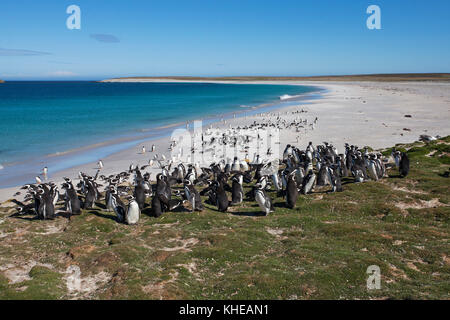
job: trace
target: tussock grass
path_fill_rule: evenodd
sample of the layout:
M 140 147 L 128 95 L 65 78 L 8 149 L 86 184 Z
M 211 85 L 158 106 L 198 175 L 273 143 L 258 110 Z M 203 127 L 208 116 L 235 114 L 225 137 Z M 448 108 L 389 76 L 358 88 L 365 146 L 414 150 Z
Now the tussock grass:
M 182 210 L 167 213 L 157 219 L 144 215 L 136 227 L 116 223 L 114 214 L 103 211 L 97 207 L 71 219 L 60 217 L 53 221 L 41 221 L 10 217 L 14 209 L 0 206 L 0 299 L 58 299 L 79 298 L 102 299 L 381 299 L 448 299 L 450 290 L 450 257 L 449 234 L 450 200 L 448 170 L 449 136 L 427 144 L 418 142 L 396 147 L 407 152 L 411 161 L 411 171 L 407 178 L 401 179 L 395 170 L 390 171 L 390 177 L 379 181 L 360 184 L 347 183 L 342 193 L 327 193 L 327 188 L 299 198 L 296 209 L 290 210 L 284 207 L 284 200 L 271 193 L 277 211 L 267 217 L 258 216 L 259 209 L 255 203 L 248 202 L 232 208 L 232 212 L 221 213 L 207 203 L 203 212 L 192 213 Z M 368 265 L 378 265 L 381 269 L 381 289 L 368 291 L 366 287 Z M 67 284 L 67 267 L 75 265 L 80 268 L 81 290 L 69 291 Z M 22 279 L 16 283 L 10 280 L 15 275 L 21 275 Z

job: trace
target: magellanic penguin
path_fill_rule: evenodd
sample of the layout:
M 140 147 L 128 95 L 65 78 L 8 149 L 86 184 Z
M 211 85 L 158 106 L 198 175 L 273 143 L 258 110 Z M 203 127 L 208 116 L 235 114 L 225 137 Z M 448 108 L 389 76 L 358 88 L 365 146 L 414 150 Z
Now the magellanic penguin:
M 191 205 L 192 209 L 192 213 L 194 211 L 201 211 L 204 209 L 203 204 L 202 204 L 200 195 L 196 189 L 195 189 L 194 185 L 191 181 L 186 179 L 184 182 L 184 190 L 186 199 L 188 200 Z
M 73 215 L 77 215 L 81 214 L 81 205 L 76 191 L 74 188 L 72 183 L 70 179 L 65 178 L 66 182 L 62 185 L 62 188 L 66 190 L 65 196 L 66 210 L 72 214 Z
M 164 211 L 160 201 L 157 195 L 155 194 L 152 199 L 151 203 L 153 216 L 156 217 L 158 217 L 162 215 Z
M 367 170 L 369 175 L 372 180 L 377 181 L 378 181 L 379 177 L 378 176 L 376 160 L 375 160 L 373 155 L 370 155 L 370 157 L 367 162 Z
M 131 196 L 129 199 L 129 203 L 126 212 L 125 222 L 130 225 L 132 225 L 137 224 L 140 218 L 140 210 L 139 206 L 134 197 Z
M 240 171 L 240 163 L 238 159 L 238 157 L 234 157 L 233 163 L 231 167 L 231 171 Z
M 396 167 L 399 168 L 401 155 L 400 151 L 397 151 L 394 147 L 391 154 L 394 159 Z
M 86 180 L 85 183 L 85 187 L 87 190 L 84 203 L 84 209 L 90 209 L 94 207 L 97 196 L 97 192 L 94 181 L 90 180 Z
M 122 202 L 117 193 L 113 193 L 111 194 L 112 198 L 112 201 L 114 209 L 114 213 L 115 212 L 117 217 L 117 221 L 124 224 L 126 216 L 127 208 L 123 202 Z
M 295 170 L 289 174 L 287 178 L 286 199 L 287 207 L 291 209 L 295 207 L 298 197 L 298 192 L 296 178 L 296 170 Z
M 410 167 L 410 163 L 409 158 L 405 152 L 401 152 L 399 166 L 399 172 L 401 177 L 405 177 L 408 175 Z
M 218 210 L 222 212 L 226 212 L 229 206 L 229 200 L 223 185 L 222 182 L 223 181 L 219 182 L 216 181 L 214 185 L 214 189 L 216 198 L 216 204 L 218 208 Z
M 264 176 L 263 175 L 255 186 L 256 190 L 255 191 L 255 199 L 258 204 L 260 208 L 266 216 L 270 213 L 274 211 L 272 201 L 265 191 L 266 184 L 266 177 Z
M 292 155 L 293 151 L 292 146 L 289 144 L 288 143 L 283 153 L 283 160 L 285 160 L 290 156 Z
M 106 211 L 110 212 L 115 210 L 114 209 L 112 197 L 112 193 L 116 192 L 117 191 L 115 186 L 113 185 L 109 185 L 111 186 L 108 186 L 105 193 L 105 197 Z
M 302 192 L 303 194 L 307 194 L 311 192 L 315 184 L 316 180 L 316 176 L 312 169 L 311 171 L 310 169 L 307 174 L 303 180 L 302 187 Z
M 40 194 L 41 198 L 40 204 L 38 210 L 38 217 L 41 219 L 54 219 L 55 217 L 55 211 L 53 203 L 53 198 L 50 191 L 47 186 L 43 185 L 40 185 L 41 188 L 38 189 L 38 193 Z
M 232 178 L 232 200 L 231 205 L 234 205 L 242 203 L 243 201 L 244 194 L 243 189 L 243 175 L 241 174 L 235 174 Z
M 332 182 L 329 180 L 328 168 L 327 164 L 322 164 L 318 173 L 316 186 L 324 186 Z
M 135 200 L 138 204 L 140 210 L 144 209 L 145 203 L 145 197 L 146 199 L 145 190 L 144 183 L 145 183 L 143 178 L 138 178 L 136 181 L 136 185 L 134 189 L 133 196 L 134 194 L 134 202 Z

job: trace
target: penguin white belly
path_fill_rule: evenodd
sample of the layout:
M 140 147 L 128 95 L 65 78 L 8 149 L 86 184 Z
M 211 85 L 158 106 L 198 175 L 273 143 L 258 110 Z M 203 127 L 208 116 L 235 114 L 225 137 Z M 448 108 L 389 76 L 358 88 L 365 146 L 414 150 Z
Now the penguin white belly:
M 113 197 L 110 195 L 108 198 L 107 207 L 107 211 L 114 211 Z
M 305 186 L 305 188 L 304 193 L 306 194 L 310 192 L 311 192 L 311 191 L 316 180 L 316 175 L 312 175 Z
M 373 180 L 377 181 L 378 179 L 377 171 L 376 170 L 375 164 L 372 160 L 369 164 L 368 170 L 370 175 Z
M 130 225 L 138 223 L 140 216 L 140 211 L 137 202 L 134 201 L 129 204 L 128 211 L 126 216 L 126 220 L 127 224 L 131 224 Z
M 255 199 L 257 202 L 260 208 L 266 215 L 269 213 L 270 210 L 271 209 L 266 206 L 266 199 L 263 193 L 264 192 L 257 190 L 259 191 L 256 191 Z

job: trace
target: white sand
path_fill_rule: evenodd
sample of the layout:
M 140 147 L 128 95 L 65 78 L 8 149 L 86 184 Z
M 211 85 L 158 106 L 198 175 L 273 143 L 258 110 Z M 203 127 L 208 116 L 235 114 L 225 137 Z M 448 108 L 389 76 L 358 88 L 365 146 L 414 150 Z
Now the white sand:
M 409 143 L 417 140 L 420 134 L 438 135 L 445 136 L 450 134 L 450 83 L 422 82 L 311 82 L 288 81 L 284 82 L 251 82 L 253 83 L 292 84 L 318 86 L 328 90 L 321 99 L 308 101 L 308 104 L 301 103 L 297 106 L 288 107 L 271 112 L 285 114 L 284 117 L 293 119 L 298 115 L 289 115 L 293 111 L 303 109 L 307 110 L 307 114 L 298 114 L 302 118 L 307 118 L 309 122 L 318 117 L 316 129 L 298 133 L 293 130 L 282 130 L 280 137 L 280 148 L 284 149 L 285 145 L 289 143 L 296 145 L 300 148 L 305 148 L 309 140 L 315 145 L 320 144 L 324 141 L 333 143 L 341 153 L 345 142 L 361 146 L 370 146 L 374 148 L 390 147 L 398 143 Z M 107 175 L 127 170 L 131 163 L 142 165 L 147 164 L 149 159 L 153 157 L 153 153 L 149 152 L 152 144 L 156 145 L 156 153 L 160 155 L 164 151 L 167 157 L 170 153 L 168 149 L 169 138 L 165 138 L 138 144 L 133 148 L 119 152 L 103 159 L 104 167 L 101 173 Z M 91 163 L 55 173 L 51 176 L 51 180 L 59 184 L 64 176 L 76 179 L 79 170 L 91 175 L 96 173 L 97 163 Z M 229 119 L 226 124 L 218 122 L 215 126 L 227 127 L 231 124 L 234 127 L 255 121 L 266 120 L 270 117 L 275 119 L 276 115 L 269 115 L 243 118 Z M 9 200 L 20 187 L 0 189 L 0 201 Z M 142 144 L 146 146 L 147 153 L 140 154 Z M 300 135 L 299 144 L 295 138 Z M 409 113 L 411 118 L 403 117 Z M 405 127 L 411 131 L 403 130 Z

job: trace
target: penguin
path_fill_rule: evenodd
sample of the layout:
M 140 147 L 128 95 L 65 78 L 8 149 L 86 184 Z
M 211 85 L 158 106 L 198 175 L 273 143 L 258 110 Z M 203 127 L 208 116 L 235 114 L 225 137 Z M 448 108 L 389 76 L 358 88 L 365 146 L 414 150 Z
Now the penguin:
M 85 183 L 85 184 L 87 191 L 83 208 L 85 209 L 89 209 L 93 208 L 96 200 L 96 189 L 93 181 L 87 180 Z
M 303 194 L 307 194 L 310 193 L 314 186 L 316 180 L 316 176 L 312 170 L 309 170 L 307 174 L 303 180 L 302 187 L 302 192 Z
M 234 159 L 233 163 L 231 167 L 231 171 L 240 171 L 240 164 L 238 158 L 239 157 L 234 157 Z
M 352 173 L 354 177 L 356 183 L 360 183 L 364 182 L 364 174 L 362 170 L 361 169 L 354 166 L 352 168 Z
M 274 172 L 270 177 L 272 180 L 276 190 L 279 192 L 283 190 L 284 177 L 282 177 L 281 181 L 280 181 L 278 172 Z
M 192 208 L 192 212 L 197 211 L 201 211 L 204 209 L 203 204 L 202 204 L 200 195 L 196 189 L 195 188 L 193 183 L 189 180 L 185 180 L 184 183 L 184 187 L 185 195 L 186 199 L 190 202 Z
M 324 164 L 322 164 L 318 173 L 316 186 L 324 186 L 330 183 L 330 181 L 328 173 L 328 166 Z
M 394 159 L 396 167 L 399 168 L 401 155 L 400 151 L 397 151 L 394 147 L 391 154 Z
M 142 146 L 141 153 L 144 154 L 145 154 L 146 150 L 145 146 Z
M 244 195 L 243 188 L 242 183 L 243 185 L 243 175 L 241 174 L 237 174 L 232 177 L 232 198 L 231 205 L 234 205 L 242 203 Z
M 164 213 L 163 208 L 159 199 L 157 195 L 155 194 L 152 199 L 151 203 L 152 213 L 154 217 L 159 217 Z
M 45 180 L 48 180 L 48 168 L 47 166 L 43 168 L 43 175 Z
M 145 195 L 144 178 L 139 178 L 138 177 L 136 186 L 135 186 L 133 195 L 134 197 L 134 201 L 139 204 L 138 205 L 140 210 L 144 209 L 145 204 L 145 200 L 146 196 Z
M 114 209 L 112 198 L 112 193 L 116 192 L 115 186 L 114 185 L 110 185 L 106 190 L 105 195 L 105 199 L 106 211 L 110 212 L 115 210 Z
M 379 177 L 378 179 L 377 165 L 373 155 L 371 155 L 367 162 L 367 170 L 369 175 L 372 180 L 377 181 L 378 181 Z
M 74 188 L 72 183 L 70 179 L 66 179 L 66 183 L 63 184 L 62 188 L 65 189 L 66 194 L 65 195 L 66 210 L 69 212 L 73 215 L 77 215 L 81 214 L 81 205 L 76 191 Z
M 283 160 L 285 160 L 289 157 L 288 156 L 292 155 L 293 151 L 292 146 L 289 144 L 288 143 L 283 153 Z
M 260 208 L 263 212 L 265 216 L 274 211 L 272 201 L 268 195 L 266 194 L 265 189 L 266 182 L 264 181 L 265 177 L 262 177 L 259 182 L 255 185 L 255 199 L 258 204 Z
M 98 162 L 98 168 L 101 169 L 104 167 L 103 162 L 104 161 L 100 160 Z
M 399 167 L 399 172 L 401 177 L 405 177 L 408 175 L 410 167 L 410 163 L 409 158 L 405 152 L 401 152 L 400 156 Z
M 224 212 L 226 212 L 229 206 L 229 202 L 228 197 L 221 182 L 220 183 L 216 181 L 215 188 L 216 205 L 217 205 L 219 211 Z
M 155 152 L 156 148 L 156 147 L 153 143 L 151 150 L 151 152 Z
M 337 163 L 338 163 L 338 167 L 340 176 L 344 177 L 348 177 L 348 170 L 346 164 L 344 160 L 345 159 L 345 155 L 340 153 L 336 159 Z
M 341 192 L 343 191 L 342 186 L 341 178 L 336 168 L 332 168 L 330 167 L 329 169 L 330 173 L 332 188 L 332 192 Z
M 296 174 L 295 170 L 289 174 L 287 178 L 286 199 L 287 207 L 291 209 L 294 209 L 298 198 L 298 192 L 296 178 Z
M 115 212 L 117 217 L 117 221 L 124 224 L 126 216 L 127 208 L 123 202 L 122 202 L 117 193 L 115 193 L 115 192 L 111 194 L 112 198 L 112 203 L 114 208 L 114 212 Z
M 126 212 L 125 222 L 130 225 L 132 225 L 137 224 L 140 218 L 140 210 L 139 206 L 134 197 L 130 197 L 128 206 Z

